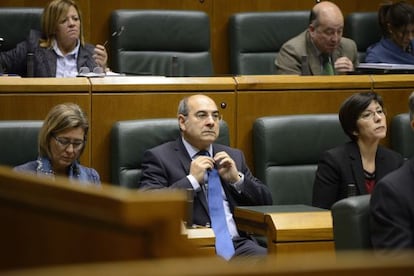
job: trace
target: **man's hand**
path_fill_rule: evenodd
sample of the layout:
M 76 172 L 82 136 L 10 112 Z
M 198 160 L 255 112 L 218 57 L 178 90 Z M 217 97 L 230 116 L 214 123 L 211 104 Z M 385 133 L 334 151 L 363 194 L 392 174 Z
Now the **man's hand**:
M 234 183 L 240 180 L 240 177 L 236 166 L 234 161 L 226 152 L 222 151 L 223 152 L 219 152 L 214 156 L 214 160 L 219 174 L 225 181 L 230 183 Z
M 194 159 L 191 163 L 190 170 L 190 175 L 194 176 L 194 178 L 199 182 L 197 183 L 203 184 L 204 182 L 204 176 L 206 172 L 206 170 L 214 168 L 214 159 L 208 156 L 198 156 L 198 157 Z
M 345 57 L 341 57 L 336 60 L 334 65 L 335 69 L 336 72 L 340 74 L 343 73 L 344 73 L 355 70 L 352 62 L 349 58 Z

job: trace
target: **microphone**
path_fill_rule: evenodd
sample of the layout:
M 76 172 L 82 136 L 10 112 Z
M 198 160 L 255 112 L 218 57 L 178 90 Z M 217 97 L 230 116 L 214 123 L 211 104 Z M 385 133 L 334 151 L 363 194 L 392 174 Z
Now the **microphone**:
M 193 216 L 193 207 L 194 195 L 194 191 L 192 188 L 188 188 L 187 190 L 186 188 L 187 206 L 187 215 L 185 219 L 187 229 L 188 228 L 192 228 Z
M 308 61 L 308 57 L 306 56 L 301 56 L 301 74 L 302 76 L 306 75 L 310 75 L 310 73 Z
M 356 185 L 352 183 L 351 183 L 347 185 L 347 197 L 351 197 L 356 196 Z
M 27 77 L 34 77 L 34 53 L 32 52 L 28 52 L 27 55 Z
M 171 57 L 171 62 L 170 67 L 171 65 L 170 72 L 170 76 L 173 77 L 177 77 L 178 75 L 178 57 L 174 55 L 174 56 Z

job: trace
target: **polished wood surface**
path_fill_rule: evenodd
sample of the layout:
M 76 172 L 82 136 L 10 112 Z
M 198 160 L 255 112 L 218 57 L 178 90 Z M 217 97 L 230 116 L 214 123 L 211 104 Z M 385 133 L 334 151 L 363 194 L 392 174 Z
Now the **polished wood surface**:
M 200 250 L 204 251 L 204 253 L 209 255 L 214 256 L 216 255 L 215 250 L 215 235 L 212 229 L 213 228 L 201 227 L 199 228 L 184 228 L 183 230 L 183 234 L 187 237 L 189 241 L 193 243 L 198 250 Z
M 293 1 L 275 0 L 195 0 L 142 0 L 138 1 L 134 0 L 107 1 L 97 0 L 79 0 L 77 1 L 82 11 L 84 31 L 86 41 L 95 44 L 99 43 L 101 44 L 108 39 L 110 34 L 109 25 L 111 12 L 116 9 L 159 9 L 182 10 L 198 10 L 206 12 L 210 16 L 211 36 L 211 49 L 215 73 L 219 75 L 225 74 L 229 74 L 229 52 L 228 19 L 232 14 L 242 12 L 310 10 L 316 1 L 307 1 L 297 0 Z M 343 11 L 344 16 L 352 12 L 371 11 L 376 11 L 383 0 L 372 0 L 368 1 L 352 0 L 333 0 Z M 49 0 L 1 0 L 0 7 L 14 6 L 15 7 L 44 7 Z M 413 0 L 407 1 L 414 4 Z
M 331 213 L 330 211 L 303 205 L 287 205 L 279 206 L 276 205 L 272 206 L 238 207 L 235 210 L 234 215 L 237 225 L 240 230 L 255 234 L 267 236 L 268 253 L 277 254 L 286 254 L 323 251 L 334 253 L 333 232 L 333 227 Z
M 410 75 L 377 75 L 315 76 L 276 76 L 248 76 L 203 78 L 136 77 L 76 78 L 60 79 L 52 78 L 38 79 L 7 77 L 0 77 L 0 120 L 43 119 L 52 106 L 64 102 L 74 102 L 80 105 L 88 115 L 90 122 L 89 138 L 86 150 L 81 158 L 82 164 L 93 167 L 99 171 L 103 181 L 110 182 L 110 131 L 115 121 L 149 118 L 176 118 L 177 104 L 183 97 L 198 93 L 207 94 L 215 100 L 229 127 L 231 141 L 231 145 L 243 150 L 248 165 L 254 172 L 252 129 L 254 121 L 259 117 L 265 116 L 299 114 L 337 113 L 342 102 L 348 97 L 357 92 L 376 91 L 383 97 L 387 114 L 387 125 L 396 114 L 408 112 L 408 97 L 414 89 L 414 78 Z M 381 143 L 389 147 L 388 136 Z
M 191 258 L 178 258 L 121 262 L 81 264 L 9 271 L 2 271 L 2 275 L 9 276 L 23 275 L 40 276 L 53 276 L 57 275 L 68 276 L 76 275 L 80 276 L 123 275 L 173 276 L 184 275 L 192 276 L 200 275 L 223 276 L 268 276 L 272 275 L 285 276 L 312 276 L 351 275 L 356 276 L 413 275 L 414 271 L 413 252 L 407 252 L 396 258 L 378 256 L 365 252 L 349 252 L 340 254 L 334 258 L 324 254 L 300 254 L 285 256 L 270 256 L 264 259 L 244 258 L 227 262 L 213 257 Z
M 0 269 L 19 268 L 37 266 L 75 263 L 132 260 L 147 258 L 164 258 L 169 257 L 203 255 L 181 232 L 181 226 L 187 207 L 185 193 L 177 191 L 161 191 L 156 193 L 144 192 L 132 192 L 126 189 L 105 184 L 101 186 L 80 184 L 75 181 L 70 181 L 66 178 L 37 176 L 30 173 L 19 173 L 0 166 L 0 217 L 2 225 L 0 229 L 0 242 L 3 254 L 0 260 Z
M 91 116 L 91 100 L 90 92 L 91 86 L 89 80 L 85 78 L 31 78 L 9 77 L 0 77 L 0 120 L 43 120 L 51 108 L 58 104 L 66 102 L 74 102 L 80 106 L 90 119 Z M 80 160 L 83 165 L 90 166 L 91 162 L 90 151 L 90 143 L 88 142 L 82 155 Z
M 120 77 L 116 78 L 97 78 L 91 79 L 92 87 L 94 91 L 92 95 L 93 111 L 91 123 L 94 126 L 91 133 L 92 159 L 92 166 L 97 169 L 101 176 L 106 181 L 110 181 L 110 133 L 113 125 L 116 121 L 149 118 L 176 118 L 178 104 L 181 99 L 192 94 L 202 93 L 208 95 L 214 99 L 229 126 L 230 136 L 233 146 L 235 143 L 235 132 L 236 128 L 235 123 L 236 102 L 234 81 L 231 77 L 201 78 L 177 78 L 155 77 Z

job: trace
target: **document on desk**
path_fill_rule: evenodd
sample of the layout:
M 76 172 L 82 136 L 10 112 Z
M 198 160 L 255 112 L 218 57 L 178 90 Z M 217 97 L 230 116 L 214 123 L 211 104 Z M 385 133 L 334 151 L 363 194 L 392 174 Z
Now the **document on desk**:
M 410 64 L 401 64 L 379 63 L 360 63 L 356 68 L 353 74 L 414 74 L 414 65 Z
M 357 68 L 379 69 L 388 70 L 414 70 L 414 65 L 410 64 L 399 64 L 381 63 L 360 63 Z

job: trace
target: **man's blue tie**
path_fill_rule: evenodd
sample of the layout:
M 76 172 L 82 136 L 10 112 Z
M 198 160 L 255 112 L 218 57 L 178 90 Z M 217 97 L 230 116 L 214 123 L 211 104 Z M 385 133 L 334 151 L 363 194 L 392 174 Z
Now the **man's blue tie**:
M 234 246 L 227 226 L 223 203 L 222 187 L 219 175 L 217 169 L 214 168 L 208 171 L 208 203 L 212 227 L 215 234 L 215 246 L 217 254 L 227 260 L 231 259 L 235 252 Z M 198 154 L 201 155 L 209 155 L 209 153 L 205 151 L 205 152 Z

